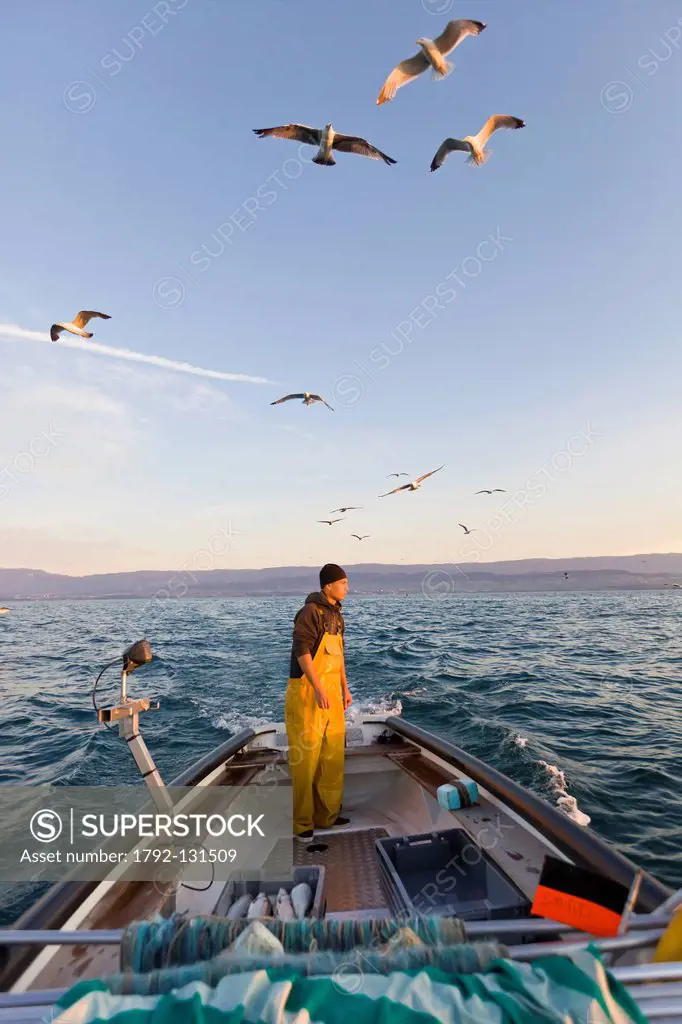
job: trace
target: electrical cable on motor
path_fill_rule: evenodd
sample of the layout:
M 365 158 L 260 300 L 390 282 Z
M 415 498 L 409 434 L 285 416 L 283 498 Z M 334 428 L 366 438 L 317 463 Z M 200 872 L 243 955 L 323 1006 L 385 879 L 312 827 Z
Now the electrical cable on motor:
M 180 881 L 180 886 L 194 891 L 200 892 L 207 891 L 213 884 L 215 880 L 215 862 L 210 861 L 212 876 L 211 880 L 207 886 L 201 887 L 196 887 Z M 203 844 L 191 844 L 190 849 L 204 849 Z
M 107 669 L 117 664 L 119 659 L 115 659 L 115 660 L 105 665 L 100 672 L 94 684 L 92 692 L 92 702 L 95 710 L 98 715 L 100 710 L 96 702 L 96 695 L 97 687 L 102 676 Z M 108 731 L 112 731 L 110 726 L 104 721 L 102 723 Z
M 197 887 L 189 885 L 183 882 L 180 882 L 180 887 L 183 887 L 193 891 L 200 892 L 207 891 L 213 884 L 215 880 L 215 864 L 212 862 L 210 862 L 212 871 L 212 878 L 208 885 L 203 887 Z

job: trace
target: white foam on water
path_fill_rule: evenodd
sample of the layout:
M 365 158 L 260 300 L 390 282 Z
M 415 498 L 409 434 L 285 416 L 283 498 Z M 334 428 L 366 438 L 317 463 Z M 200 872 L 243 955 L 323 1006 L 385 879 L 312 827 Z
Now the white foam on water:
M 216 717 L 211 719 L 211 724 L 216 728 L 226 730 L 234 734 L 246 729 L 254 729 L 260 726 L 269 724 L 269 720 L 263 717 L 247 715 L 237 711 L 228 711 L 220 714 Z
M 525 748 L 528 742 L 528 738 L 518 734 L 514 736 L 514 744 L 520 748 Z
M 360 704 L 353 703 L 346 713 L 348 722 L 355 724 L 358 718 L 371 715 L 384 716 L 392 716 L 399 717 L 402 713 L 402 703 L 399 699 L 381 698 L 376 701 L 372 701 Z
M 557 797 L 557 806 L 570 818 L 582 826 L 587 826 L 591 820 L 590 816 L 581 811 L 578 806 L 576 798 L 568 793 L 565 772 L 557 767 L 543 760 L 538 760 L 536 763 L 543 767 L 550 777 L 550 785 Z
M 402 712 L 402 704 L 400 699 L 380 699 L 364 703 L 352 704 L 346 713 L 347 724 L 356 724 L 357 720 L 365 716 L 375 715 L 386 716 L 400 716 Z M 214 717 L 206 715 L 215 728 L 222 729 L 235 733 L 248 728 L 254 729 L 260 726 L 271 724 L 272 719 L 243 713 L 238 711 L 225 711 Z

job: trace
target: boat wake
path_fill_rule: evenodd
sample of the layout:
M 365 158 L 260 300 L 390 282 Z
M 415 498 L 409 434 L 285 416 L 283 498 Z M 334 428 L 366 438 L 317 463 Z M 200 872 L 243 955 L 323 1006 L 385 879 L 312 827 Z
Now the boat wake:
M 216 717 L 212 719 L 212 725 L 216 728 L 229 731 L 231 734 L 235 734 L 245 729 L 254 729 L 261 726 L 270 724 L 271 719 L 264 717 L 249 715 L 236 711 L 229 711 L 220 714 Z
M 377 715 L 399 717 L 402 713 L 402 701 L 398 698 L 380 698 L 377 700 L 351 705 L 346 714 L 346 719 L 349 724 L 358 724 L 358 719 L 364 716 Z
M 550 778 L 550 787 L 557 796 L 556 805 L 570 818 L 582 826 L 587 826 L 591 820 L 590 816 L 580 810 L 576 798 L 568 793 L 566 776 L 564 771 L 553 765 L 543 760 L 538 760 L 536 763 L 545 769 Z

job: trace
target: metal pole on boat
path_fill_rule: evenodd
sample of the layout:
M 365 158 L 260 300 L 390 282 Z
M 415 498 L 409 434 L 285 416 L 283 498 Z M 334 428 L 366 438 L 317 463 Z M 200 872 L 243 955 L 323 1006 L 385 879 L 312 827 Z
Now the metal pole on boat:
M 644 874 L 643 870 L 639 869 L 634 878 L 625 905 L 618 930 L 618 935 L 625 935 L 628 929 L 633 909 L 636 904 Z
M 119 736 L 125 740 L 155 804 L 159 810 L 166 812 L 172 811 L 173 804 L 149 750 L 140 732 L 139 721 L 140 713 L 150 710 L 158 710 L 159 704 L 147 698 L 129 699 L 127 692 L 127 676 L 139 667 L 152 661 L 153 656 L 149 642 L 145 639 L 132 644 L 123 654 L 123 666 L 121 671 L 120 702 L 117 706 L 98 710 L 98 719 L 103 723 L 118 722 Z

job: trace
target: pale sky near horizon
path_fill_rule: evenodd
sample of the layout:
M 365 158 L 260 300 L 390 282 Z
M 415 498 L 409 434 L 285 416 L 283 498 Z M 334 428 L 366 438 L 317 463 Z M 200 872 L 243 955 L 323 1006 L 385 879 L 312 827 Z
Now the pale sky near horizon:
M 115 4 L 26 0 L 3 10 L 3 59 L 0 69 L 2 243 L 0 263 L 0 565 L 75 574 L 188 565 L 197 551 L 213 550 L 208 568 L 359 562 L 440 562 L 570 556 L 682 550 L 680 349 L 682 7 L 669 0 L 644 8 L 638 0 L 606 0 L 588 10 L 539 0 L 166 0 L 120 0 Z M 374 101 L 393 64 L 414 52 L 417 36 L 437 36 L 449 17 L 474 17 L 489 26 L 450 55 L 456 69 L 443 83 L 424 75 L 381 108 Z M 255 136 L 251 129 L 298 121 L 319 127 L 329 120 L 342 132 L 362 135 L 398 161 L 395 167 L 341 153 L 333 169 L 310 164 L 313 149 Z M 456 152 L 435 175 L 428 166 L 443 137 L 474 134 L 492 112 L 515 114 L 528 127 L 492 136 L 490 162 L 477 169 Z M 80 308 L 102 310 L 113 319 L 92 321 L 93 342 L 45 341 L 51 322 L 71 319 Z M 396 471 L 417 475 L 446 464 L 419 492 L 377 499 Z M 268 404 L 283 393 L 320 391 L 335 409 Z M 332 527 L 316 524 L 341 504 L 366 506 Z M 480 531 L 465 539 L 459 521 Z M 474 495 L 495 486 L 508 494 Z

